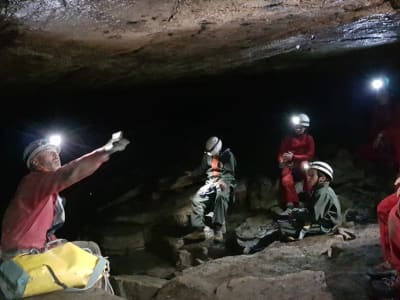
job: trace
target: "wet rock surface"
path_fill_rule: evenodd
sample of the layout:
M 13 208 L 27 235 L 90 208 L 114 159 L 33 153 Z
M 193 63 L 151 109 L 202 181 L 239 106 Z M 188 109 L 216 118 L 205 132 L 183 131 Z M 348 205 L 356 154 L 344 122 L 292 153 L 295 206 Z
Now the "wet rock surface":
M 181 0 L 171 1 L 156 0 L 150 1 L 43 1 L 11 1 L 2 7 L 0 32 L 2 69 L 0 75 L 4 86 L 17 86 L 21 84 L 38 84 L 61 88 L 67 81 L 70 87 L 83 88 L 124 88 L 136 83 L 156 82 L 166 77 L 170 81 L 185 78 L 193 78 L 237 72 L 253 73 L 292 68 L 304 68 L 316 59 L 332 57 L 354 50 L 392 44 L 398 40 L 399 16 L 389 2 L 380 0 L 360 1 L 270 1 L 185 1 Z

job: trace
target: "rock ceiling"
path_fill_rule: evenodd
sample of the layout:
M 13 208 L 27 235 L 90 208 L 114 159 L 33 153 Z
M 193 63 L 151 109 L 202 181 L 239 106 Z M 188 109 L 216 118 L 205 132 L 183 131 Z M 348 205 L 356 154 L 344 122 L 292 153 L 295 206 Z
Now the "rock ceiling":
M 316 67 L 324 68 L 337 66 L 338 58 L 345 56 L 355 64 L 369 63 L 377 57 L 387 64 L 398 64 L 397 59 L 400 22 L 396 1 L 372 0 L 353 0 L 349 1 L 333 0 L 221 0 L 215 1 L 199 0 L 30 0 L 0 0 L 0 65 L 1 87 L 14 90 L 23 86 L 36 88 L 66 86 L 77 88 L 127 87 L 131 85 L 202 76 L 219 75 L 226 73 L 254 73 Z

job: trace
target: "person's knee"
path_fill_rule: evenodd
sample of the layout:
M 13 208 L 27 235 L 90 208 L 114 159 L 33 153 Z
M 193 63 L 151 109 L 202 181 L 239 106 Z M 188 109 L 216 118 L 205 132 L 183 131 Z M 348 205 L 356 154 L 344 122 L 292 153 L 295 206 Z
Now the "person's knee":
M 88 242 L 89 246 L 89 249 L 91 249 L 94 255 L 95 254 L 101 255 L 101 250 L 99 246 L 96 242 L 92 241 L 90 241 Z
M 192 201 L 192 212 L 196 214 L 200 213 L 204 211 L 204 205 L 199 201 Z
M 193 198 L 192 201 L 191 200 L 193 206 L 199 206 L 201 202 L 200 202 L 198 198 L 196 197 L 197 198 Z

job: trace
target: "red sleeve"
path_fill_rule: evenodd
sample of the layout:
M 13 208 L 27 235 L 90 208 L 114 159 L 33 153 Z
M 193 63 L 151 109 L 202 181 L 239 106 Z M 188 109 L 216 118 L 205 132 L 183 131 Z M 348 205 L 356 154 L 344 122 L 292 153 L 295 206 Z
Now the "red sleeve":
M 35 193 L 32 198 L 37 199 L 43 199 L 47 196 L 61 191 L 67 188 L 94 173 L 103 163 L 109 159 L 109 155 L 101 149 L 97 149 L 97 150 L 82 156 L 64 165 L 54 172 L 33 172 L 27 176 L 30 177 L 36 177 L 35 180 L 29 179 L 29 181 L 35 184 L 29 189 L 23 189 Z
M 289 140 L 286 136 L 282 141 L 280 147 L 280 149 L 278 155 L 278 162 L 282 162 L 282 157 L 284 153 L 288 151 L 287 148 L 288 150 L 288 142 Z

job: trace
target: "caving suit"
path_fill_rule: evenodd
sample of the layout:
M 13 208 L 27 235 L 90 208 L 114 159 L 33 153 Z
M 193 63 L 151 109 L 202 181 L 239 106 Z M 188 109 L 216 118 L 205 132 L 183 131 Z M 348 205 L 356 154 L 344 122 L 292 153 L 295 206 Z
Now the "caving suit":
M 287 152 L 293 152 L 293 161 L 282 166 L 281 175 L 281 183 L 283 191 L 283 197 L 282 201 L 285 206 L 289 203 L 291 203 L 297 206 L 299 202 L 298 195 L 295 188 L 295 183 L 298 181 L 304 181 L 305 177 L 305 173 L 302 167 L 302 163 L 309 161 L 314 157 L 315 151 L 315 143 L 313 137 L 307 133 L 305 133 L 299 136 L 293 134 L 284 138 L 281 144 L 278 156 L 278 161 L 281 165 L 283 154 Z M 305 186 L 303 190 L 308 191 L 308 187 Z
M 205 226 L 204 221 L 204 214 L 210 211 L 213 211 L 212 224 L 222 225 L 225 223 L 225 219 L 231 197 L 233 197 L 233 190 L 235 187 L 235 174 L 236 160 L 230 149 L 226 149 L 217 156 L 212 156 L 204 155 L 200 166 L 192 172 L 192 176 L 199 176 L 206 173 L 207 179 L 204 185 L 200 188 L 192 199 L 192 207 L 191 222 L 193 227 L 201 228 Z

